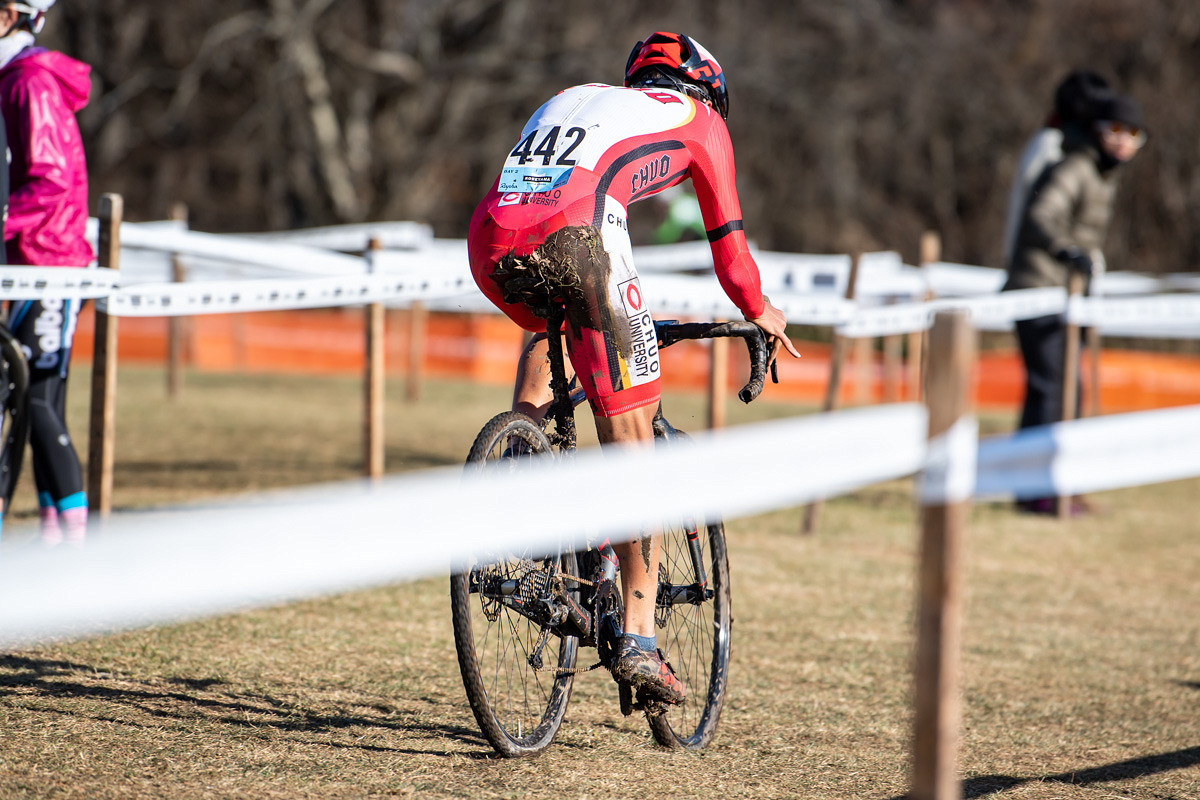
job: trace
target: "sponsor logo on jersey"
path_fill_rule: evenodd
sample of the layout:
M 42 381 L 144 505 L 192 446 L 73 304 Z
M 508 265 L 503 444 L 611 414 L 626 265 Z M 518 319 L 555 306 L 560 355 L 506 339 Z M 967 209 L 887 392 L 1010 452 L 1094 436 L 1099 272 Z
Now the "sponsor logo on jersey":
M 565 185 L 571 176 L 572 167 L 507 167 L 502 170 L 498 188 L 499 192 L 547 192 Z
M 634 386 L 644 384 L 657 379 L 660 369 L 657 340 L 652 316 L 645 306 L 638 279 L 634 278 L 619 285 L 622 303 L 628 317 L 630 326 L 630 352 L 626 356 L 630 385 Z
M 528 194 L 525 203 L 546 206 L 552 207 L 557 206 L 562 194 L 562 189 L 556 189 L 551 192 L 543 192 Z
M 669 172 L 671 158 L 665 154 L 640 165 L 631 178 L 631 194 L 635 194 L 639 191 L 647 188 L 656 181 L 665 178 Z
M 521 204 L 524 196 L 521 192 L 509 192 L 502 195 L 496 204 L 499 207 Z
M 64 329 L 64 301 L 60 299 L 43 299 L 41 303 L 41 310 L 33 325 L 33 332 L 37 338 L 38 354 L 33 366 L 39 369 L 51 369 L 59 366 L 64 335 L 69 337 L 74 331 L 74 318 L 68 329 Z M 33 355 L 27 347 L 27 358 Z

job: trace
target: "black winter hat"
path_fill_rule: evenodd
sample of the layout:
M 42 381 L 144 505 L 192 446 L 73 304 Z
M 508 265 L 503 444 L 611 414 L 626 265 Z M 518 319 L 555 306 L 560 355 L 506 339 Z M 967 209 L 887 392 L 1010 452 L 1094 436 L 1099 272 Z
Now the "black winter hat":
M 1061 123 L 1069 123 L 1085 124 L 1095 119 L 1095 112 L 1098 106 L 1114 94 L 1104 77 L 1090 70 L 1076 70 L 1065 77 L 1056 89 L 1054 97 L 1054 109 Z
M 1134 98 L 1128 95 L 1118 94 L 1102 102 L 1098 108 L 1095 116 L 1097 120 L 1103 120 L 1115 122 L 1144 129 L 1144 118 L 1141 106 Z

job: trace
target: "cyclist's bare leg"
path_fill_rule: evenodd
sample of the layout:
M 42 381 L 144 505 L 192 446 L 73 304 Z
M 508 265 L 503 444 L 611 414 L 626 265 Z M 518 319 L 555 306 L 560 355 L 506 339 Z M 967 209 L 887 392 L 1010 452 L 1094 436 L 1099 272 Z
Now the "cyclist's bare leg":
M 543 332 L 534 335 L 519 358 L 514 389 L 512 410 L 524 413 L 539 422 L 543 419 L 553 398 L 550 383 L 551 374 L 547 340 Z M 565 377 L 569 382 L 574 375 L 574 371 L 569 359 L 564 358 Z
M 625 612 L 625 632 L 642 636 L 655 636 L 654 615 L 658 582 L 659 536 L 656 530 L 643 530 L 641 538 L 613 546 L 621 566 L 622 590 Z M 598 437 L 602 445 L 629 448 L 654 448 L 653 420 L 656 409 L 655 405 L 650 405 L 608 418 L 596 416 L 595 420 Z
M 632 541 L 614 545 L 621 569 L 626 632 L 644 636 L 654 636 L 654 616 L 658 578 L 659 538 L 656 531 L 644 531 L 643 536 Z M 523 412 L 540 422 L 552 400 L 549 382 L 548 346 L 544 335 L 535 335 L 520 358 L 514 391 L 513 410 Z M 610 417 L 594 417 L 598 438 L 602 445 L 611 446 L 653 448 L 653 418 L 657 407 L 651 405 Z M 566 364 L 568 380 L 573 374 L 571 367 Z

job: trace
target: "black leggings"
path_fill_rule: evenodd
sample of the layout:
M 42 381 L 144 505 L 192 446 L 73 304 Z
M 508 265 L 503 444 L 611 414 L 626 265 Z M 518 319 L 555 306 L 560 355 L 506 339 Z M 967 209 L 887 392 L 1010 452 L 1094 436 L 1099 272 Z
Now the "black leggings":
M 1026 390 L 1020 424 L 1021 429 L 1063 421 L 1062 388 L 1065 364 L 1066 325 L 1061 314 L 1016 321 L 1016 332 L 1026 370 Z M 1081 393 L 1077 385 L 1075 417 L 1079 416 Z
M 42 505 L 47 498 L 55 503 L 71 498 L 71 505 L 79 505 L 84 492 L 81 464 L 67 429 L 65 409 L 68 366 L 76 320 L 81 303 L 77 299 L 15 302 L 10 317 L 11 330 L 24 349 L 30 368 L 29 412 L 30 416 L 30 441 L 34 479 Z

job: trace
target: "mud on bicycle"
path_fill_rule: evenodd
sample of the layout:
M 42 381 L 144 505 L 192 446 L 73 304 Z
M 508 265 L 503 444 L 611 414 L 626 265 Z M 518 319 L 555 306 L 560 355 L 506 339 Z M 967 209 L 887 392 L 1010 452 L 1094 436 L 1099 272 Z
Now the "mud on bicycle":
M 482 732 L 494 749 L 503 756 L 535 755 L 552 742 L 563 720 L 577 673 L 612 666 L 623 623 L 616 554 L 607 539 L 578 549 L 567 547 L 555 553 L 516 552 L 479 558 L 451 579 L 451 604 L 457 656 L 468 700 Z M 621 714 L 644 712 L 656 742 L 670 748 L 700 749 L 712 741 L 724 703 L 730 653 L 731 610 L 728 562 L 723 524 L 720 520 L 682 519 L 662 527 L 655 625 L 663 657 L 691 689 L 683 703 L 668 706 L 618 683 Z M 476 437 L 465 466 L 468 471 L 517 470 L 537 458 L 567 458 L 576 446 L 574 408 L 584 400 L 582 390 L 573 390 L 565 375 L 560 309 L 551 312 L 547 325 L 553 399 L 542 423 L 516 411 L 502 412 L 487 423 Z M 684 323 L 655 322 L 659 348 L 687 339 L 741 337 L 750 355 L 750 380 L 738 395 L 747 404 L 761 393 L 767 368 L 767 346 L 762 330 L 752 322 Z M 653 421 L 656 447 L 665 447 L 687 435 L 666 421 L 660 404 Z M 579 648 L 595 648 L 598 659 L 594 665 L 579 667 Z

